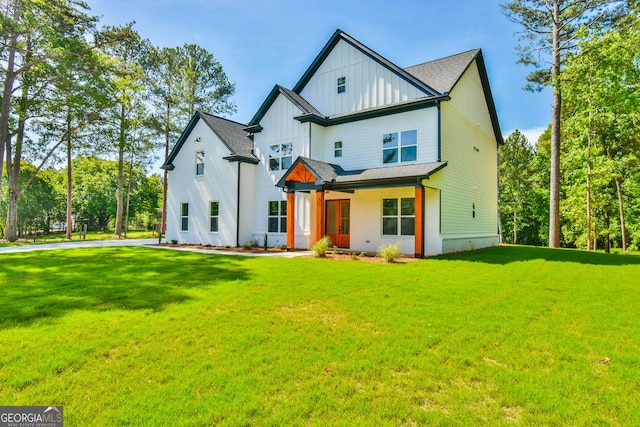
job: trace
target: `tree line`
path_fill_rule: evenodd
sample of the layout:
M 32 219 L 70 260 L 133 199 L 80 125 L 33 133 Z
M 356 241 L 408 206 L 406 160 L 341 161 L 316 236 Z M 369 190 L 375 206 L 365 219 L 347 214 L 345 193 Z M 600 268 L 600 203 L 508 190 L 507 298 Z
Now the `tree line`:
M 0 75 L 3 87 L 0 114 L 0 202 L 4 215 L 0 220 L 6 241 L 14 241 L 20 236 L 32 185 L 42 191 L 53 181 L 58 182 L 60 171 L 64 170 L 66 238 L 71 236 L 74 218 L 88 218 L 79 197 L 82 189 L 77 169 L 92 159 L 109 170 L 115 165 L 116 183 L 111 196 L 115 203 L 115 212 L 92 218 L 92 222 L 106 226 L 104 219 L 109 217 L 115 236 L 121 236 L 138 183 L 156 157 L 156 152 L 164 148 L 165 155 L 195 111 L 201 109 L 214 114 L 227 114 L 235 111 L 235 105 L 230 99 L 235 90 L 234 84 L 229 81 L 221 65 L 209 51 L 195 44 L 172 47 L 159 47 L 142 38 L 131 23 L 120 26 L 102 26 L 83 0 L 2 0 L 0 4 Z M 59 188 L 52 184 L 52 198 L 59 198 Z M 163 186 L 166 193 L 166 172 Z
M 635 1 L 603 0 L 515 0 L 501 6 L 508 18 L 522 25 L 519 62 L 537 67 L 528 77 L 527 89 L 538 90 L 545 86 L 553 87 L 552 123 L 534 147 L 518 130 L 509 136 L 499 151 L 500 220 L 504 242 L 542 245 L 547 240 L 550 246 L 580 247 L 590 250 L 603 248 L 608 252 L 612 246 L 626 249 L 640 247 L 640 210 L 638 204 L 640 196 L 640 36 L 639 2 Z

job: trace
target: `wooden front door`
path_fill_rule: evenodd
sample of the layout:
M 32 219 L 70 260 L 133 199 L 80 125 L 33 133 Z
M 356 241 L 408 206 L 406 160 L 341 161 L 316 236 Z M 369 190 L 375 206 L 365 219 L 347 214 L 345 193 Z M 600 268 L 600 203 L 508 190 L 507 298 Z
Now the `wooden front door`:
M 326 212 L 326 235 L 329 236 L 334 245 L 340 248 L 350 248 L 350 200 L 333 200 L 327 201 Z

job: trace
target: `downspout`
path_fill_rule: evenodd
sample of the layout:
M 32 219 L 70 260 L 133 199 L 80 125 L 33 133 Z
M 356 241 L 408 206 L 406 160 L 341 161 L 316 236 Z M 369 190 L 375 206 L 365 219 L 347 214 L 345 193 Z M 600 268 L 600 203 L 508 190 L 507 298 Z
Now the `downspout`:
M 242 162 L 238 161 L 237 185 L 237 204 L 236 227 L 236 247 L 240 246 L 239 242 L 240 232 L 240 206 L 241 184 L 241 166 Z
M 437 112 L 437 161 L 441 163 L 441 104 L 439 100 L 437 102 L 436 100 Z

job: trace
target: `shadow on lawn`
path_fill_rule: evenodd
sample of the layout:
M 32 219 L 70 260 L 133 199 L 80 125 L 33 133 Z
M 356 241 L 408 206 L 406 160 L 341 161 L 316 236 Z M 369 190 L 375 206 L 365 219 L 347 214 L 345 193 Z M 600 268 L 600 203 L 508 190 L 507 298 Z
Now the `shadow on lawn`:
M 431 259 L 469 261 L 503 265 L 515 262 L 522 262 L 542 259 L 543 260 L 555 262 L 570 262 L 583 264 L 600 265 L 640 265 L 640 256 L 633 255 L 611 254 L 588 252 L 583 250 L 571 249 L 558 249 L 543 247 L 507 245 L 503 246 L 453 254 L 437 256 Z
M 4 255 L 0 268 L 0 283 L 5 282 L 0 288 L 2 307 L 0 311 L 0 327 L 27 325 L 39 319 L 59 317 L 72 310 L 106 311 L 111 310 L 144 310 L 161 311 L 168 305 L 182 302 L 192 299 L 187 293 L 188 289 L 211 286 L 230 281 L 246 281 L 250 277 L 242 265 L 243 257 L 213 256 L 148 249 L 118 247 L 94 249 L 69 249 L 27 254 L 18 253 Z

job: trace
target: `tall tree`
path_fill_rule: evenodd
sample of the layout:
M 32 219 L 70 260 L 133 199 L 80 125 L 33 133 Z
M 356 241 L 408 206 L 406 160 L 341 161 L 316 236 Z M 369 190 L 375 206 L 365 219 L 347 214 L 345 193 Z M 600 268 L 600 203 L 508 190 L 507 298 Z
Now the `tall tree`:
M 146 60 L 151 99 L 153 105 L 150 125 L 164 145 L 164 158 L 168 158 L 171 142 L 177 139 L 180 130 L 184 128 L 195 112 L 199 109 L 215 114 L 227 114 L 235 112 L 236 106 L 229 100 L 235 90 L 234 84 L 230 83 L 219 61 L 209 52 L 196 44 L 187 44 L 177 48 L 156 48 L 151 50 Z M 163 200 L 161 229 L 163 233 L 166 228 L 167 171 L 163 173 Z
M 110 70 L 110 83 L 108 92 L 111 108 L 106 109 L 102 124 L 104 140 L 103 148 L 108 152 L 115 152 L 118 166 L 118 181 L 116 197 L 117 205 L 115 217 L 114 236 L 121 237 L 122 233 L 125 201 L 124 197 L 125 167 L 125 155 L 133 151 L 137 136 L 137 132 L 144 122 L 146 112 L 143 94 L 145 89 L 144 82 L 144 70 L 141 66 L 148 44 L 129 24 L 123 27 L 113 28 L 106 32 L 106 36 L 115 41 L 105 46 L 104 52 L 110 56 L 112 63 Z
M 632 174 L 637 173 L 640 159 L 640 137 L 638 131 L 640 124 L 640 41 L 640 20 L 637 14 L 631 14 L 614 29 L 583 34 L 579 53 L 569 57 L 565 71 L 567 115 L 564 119 L 573 154 L 583 153 L 585 167 L 583 182 L 587 187 L 586 208 L 587 248 L 591 248 L 592 222 L 594 190 L 603 192 L 607 198 L 611 188 L 615 188 L 614 192 L 617 204 L 619 232 L 621 247 L 626 250 L 628 241 L 626 228 L 624 187 L 626 181 Z M 584 169 L 581 165 L 574 165 L 579 169 Z M 600 199 L 603 194 L 597 194 Z
M 538 90 L 545 86 L 552 86 L 553 90 L 551 134 L 550 206 L 549 211 L 549 247 L 560 247 L 560 190 L 561 176 L 560 165 L 561 141 L 562 81 L 561 71 L 568 54 L 576 49 L 576 32 L 582 28 L 590 28 L 616 15 L 616 7 L 624 7 L 627 2 L 616 0 L 513 0 L 502 5 L 503 13 L 512 21 L 524 27 L 519 37 L 527 43 L 518 47 L 520 55 L 519 62 L 534 66 L 538 69 L 529 74 L 526 88 L 530 90 Z
M 183 119 L 184 125 L 188 122 L 197 110 L 202 110 L 208 113 L 225 115 L 236 112 L 236 105 L 229 99 L 235 91 L 235 85 L 228 80 L 220 62 L 215 59 L 213 55 L 205 49 L 195 44 L 187 44 L 176 49 L 181 62 L 181 92 Z
M 21 175 L 20 169 L 25 144 L 29 142 L 27 137 L 28 121 L 39 115 L 44 116 L 52 113 L 44 108 L 59 90 L 57 86 L 61 69 L 73 67 L 84 62 L 85 57 L 92 55 L 92 49 L 84 40 L 89 31 L 93 29 L 94 19 L 83 12 L 83 3 L 67 2 L 48 2 L 44 3 L 25 0 L 19 3 L 15 2 L 13 6 L 20 9 L 20 23 L 13 22 L 11 27 L 15 32 L 15 49 L 11 48 L 6 52 L 12 60 L 7 62 L 7 75 L 13 74 L 13 78 L 5 77 L 5 89 L 7 84 L 14 87 L 15 94 L 10 105 L 11 128 L 7 127 L 8 137 L 5 142 L 6 164 L 9 191 L 5 239 L 12 241 L 17 238 L 17 219 L 18 200 L 28 188 L 39 171 L 61 143 L 31 145 L 41 151 L 33 158 L 38 158 L 39 164 L 33 172 L 33 177 L 25 182 L 19 179 Z M 68 61 L 72 55 L 74 60 Z
M 3 47 L 2 52 L 2 101 L 0 109 L 0 170 L 2 170 L 6 148 L 12 149 L 12 132 L 10 128 L 10 120 L 15 111 L 13 100 L 15 95 L 20 93 L 20 87 L 16 86 L 27 72 L 45 62 L 51 63 L 67 55 L 82 56 L 87 50 L 86 36 L 95 28 L 96 18 L 87 14 L 88 6 L 83 0 L 50 0 L 46 1 L 24 0 L 6 0 L 0 19 L 2 43 Z M 0 199 L 2 196 L 2 185 L 0 181 Z

